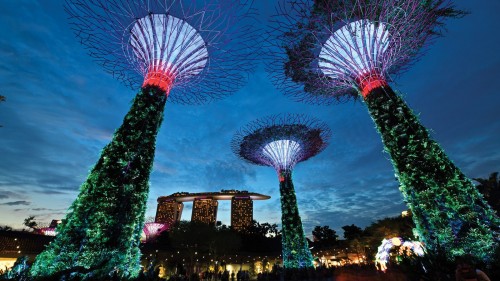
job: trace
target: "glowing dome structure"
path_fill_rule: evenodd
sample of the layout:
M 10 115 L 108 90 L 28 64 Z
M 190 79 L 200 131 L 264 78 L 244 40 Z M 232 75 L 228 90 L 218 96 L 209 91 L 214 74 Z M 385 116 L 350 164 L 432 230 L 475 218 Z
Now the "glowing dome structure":
M 208 102 L 233 93 L 244 84 L 247 72 L 253 69 L 256 43 L 249 13 L 251 4 L 237 0 L 220 1 L 216 0 L 199 1 L 193 0 L 67 0 L 65 8 L 69 15 L 72 29 L 93 58 L 115 77 L 135 89 L 140 89 L 121 125 L 116 131 L 111 141 L 101 152 L 101 156 L 80 189 L 80 193 L 71 206 L 66 218 L 58 228 L 58 236 L 36 259 L 29 273 L 35 278 L 88 278 L 104 280 L 116 275 L 119 280 L 135 279 L 140 270 L 140 252 L 139 247 L 149 189 L 149 177 L 153 164 L 157 135 L 163 120 L 163 113 L 167 99 L 175 103 L 196 104 Z
M 292 179 L 292 171 L 296 164 L 314 156 L 326 148 L 331 133 L 327 126 L 318 120 L 301 115 L 276 115 L 254 121 L 238 131 L 234 137 L 231 144 L 233 152 L 244 160 L 254 164 L 274 167 L 278 175 L 280 186 L 282 217 L 282 245 L 283 263 L 285 268 L 303 268 L 312 266 L 313 259 L 304 235 Z
M 203 2 L 192 0 L 183 1 L 177 0 L 153 0 L 115 1 L 107 2 L 83 0 L 70 0 L 66 6 L 75 34 L 89 50 L 89 54 L 108 72 L 133 89 L 150 85 L 156 86 L 165 91 L 170 102 L 186 104 L 197 104 L 209 102 L 231 94 L 238 90 L 246 81 L 245 76 L 247 72 L 253 70 L 254 65 L 255 51 L 258 46 L 252 20 L 247 16 L 250 9 L 250 1 L 226 1 L 212 0 Z
M 197 31 L 187 22 L 173 16 L 164 14 L 151 14 L 139 19 L 135 22 L 131 31 L 130 43 L 126 45 L 132 52 L 129 56 L 130 64 L 138 66 L 138 71 L 145 76 L 143 87 L 149 85 L 156 85 L 168 92 L 175 80 L 184 81 L 188 80 L 202 71 L 208 62 L 209 55 L 203 39 Z
M 490 261 L 500 241 L 500 219 L 486 203 L 474 185 L 453 163 L 420 123 L 417 117 L 390 85 L 391 77 L 408 69 L 411 64 L 421 56 L 421 51 L 432 39 L 441 34 L 444 19 L 463 16 L 463 12 L 455 9 L 451 1 L 389 0 L 369 0 L 365 1 L 345 0 L 323 1 L 296 0 L 291 3 L 282 1 L 273 20 L 274 27 L 271 32 L 269 40 L 273 57 L 269 69 L 273 74 L 273 81 L 285 93 L 300 101 L 327 104 L 355 99 L 363 100 L 381 135 L 386 151 L 390 156 L 405 200 L 410 208 L 421 240 L 432 250 L 442 247 L 450 259 L 467 252 L 484 261 Z
M 144 225 L 141 236 L 141 241 L 144 243 L 151 242 L 155 240 L 163 231 L 168 230 L 169 226 L 165 224 L 161 223 L 151 222 L 146 222 Z
M 391 38 L 387 27 L 382 23 L 376 23 L 366 20 L 359 20 L 348 24 L 333 33 L 327 40 L 321 49 L 319 56 L 318 66 L 325 76 L 329 77 L 338 81 L 339 85 L 344 82 L 347 87 L 360 87 L 364 96 L 374 88 L 386 85 L 384 75 L 387 71 L 390 65 L 391 59 L 390 55 L 395 52 L 387 52 Z
M 278 170 L 284 170 L 295 165 L 299 159 L 301 150 L 299 143 L 293 140 L 283 139 L 285 140 L 279 140 L 273 141 L 267 144 L 263 148 L 263 153 L 266 157 L 267 161 Z

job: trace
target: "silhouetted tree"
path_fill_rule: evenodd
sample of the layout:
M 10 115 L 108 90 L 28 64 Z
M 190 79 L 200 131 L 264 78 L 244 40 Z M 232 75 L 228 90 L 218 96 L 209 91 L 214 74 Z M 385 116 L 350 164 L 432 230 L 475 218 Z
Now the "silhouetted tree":
M 274 237 L 280 235 L 281 233 L 278 229 L 278 228 L 277 224 L 262 223 L 262 224 L 253 219 L 251 227 L 250 225 L 246 230 L 242 231 L 247 234 L 264 237 Z
M 215 257 L 239 251 L 242 245 L 240 236 L 225 225 L 217 226 L 213 226 L 203 223 L 182 221 L 169 230 L 168 234 L 171 247 L 179 251 L 178 256 L 177 255 L 178 261 L 185 259 L 187 271 L 189 275 L 193 273 L 193 270 L 197 256 L 207 255 L 209 254 Z
M 35 220 L 35 216 L 29 216 L 24 220 L 23 224 L 27 227 L 33 230 L 35 230 L 36 229 L 38 225 L 36 221 Z
M 5 225 L 4 226 L 0 226 L 0 231 L 12 231 L 13 229 L 12 227 Z
M 316 226 L 313 230 L 312 232 L 314 241 L 314 245 L 321 248 L 330 247 L 336 244 L 337 242 L 338 235 L 337 235 L 335 230 L 329 228 L 331 227 L 328 226 Z
M 281 233 L 278 229 L 277 224 L 262 223 L 262 224 L 254 220 L 253 221 L 252 225 L 245 230 L 240 233 L 242 241 L 242 251 L 253 252 L 269 253 L 274 252 L 281 252 Z
M 488 179 L 478 178 L 474 178 L 475 181 L 479 182 L 479 186 L 478 184 L 477 187 L 488 203 L 499 215 L 500 213 L 500 179 L 498 176 L 499 172 L 491 173 Z
M 366 235 L 362 240 L 365 246 L 369 248 L 369 253 L 374 254 L 384 238 L 401 237 L 404 239 L 417 240 L 413 235 L 413 230 L 415 227 L 413 220 L 410 216 L 402 217 L 401 215 L 396 217 L 391 217 L 382 219 L 377 221 L 366 227 L 364 231 Z
M 362 229 L 359 227 L 353 224 L 351 225 L 346 225 L 341 228 L 344 230 L 344 235 L 343 235 L 346 240 L 351 240 L 358 239 L 363 236 L 364 233 Z
M 218 255 L 222 255 L 229 254 L 236 252 L 240 249 L 242 244 L 242 240 L 240 236 L 235 232 L 230 229 L 231 228 L 226 227 L 226 228 L 217 229 L 214 239 L 212 244 Z

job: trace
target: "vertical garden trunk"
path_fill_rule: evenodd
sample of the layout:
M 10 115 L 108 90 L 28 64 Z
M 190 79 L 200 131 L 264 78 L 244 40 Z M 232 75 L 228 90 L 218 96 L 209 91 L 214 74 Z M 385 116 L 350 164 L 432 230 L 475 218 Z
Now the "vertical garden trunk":
M 310 251 L 305 237 L 301 220 L 298 209 L 292 178 L 292 174 L 290 170 L 280 172 L 280 192 L 282 215 L 282 244 L 283 264 L 285 268 L 305 268 L 313 266 L 312 260 L 312 255 Z
M 81 277 L 109 279 L 115 273 L 121 280 L 136 277 L 140 268 L 140 255 L 139 246 L 149 188 L 148 182 L 154 159 L 156 136 L 163 119 L 163 113 L 167 97 L 164 91 L 156 87 L 145 87 L 137 95 L 130 110 L 125 117 L 122 125 L 115 133 L 112 140 L 102 151 L 100 158 L 81 187 L 79 195 L 72 205 L 63 223 L 58 227 L 56 239 L 38 256 L 31 270 L 31 274 L 36 277 L 45 276 L 59 277 L 75 273 Z
M 400 183 L 400 189 L 411 211 L 419 234 L 429 249 L 443 249 L 450 258 L 469 253 L 483 260 L 488 260 L 498 244 L 500 221 L 475 187 L 449 159 L 439 145 L 431 139 L 427 130 L 420 124 L 418 119 L 404 102 L 389 86 L 374 88 L 365 98 L 365 102 L 372 117 L 381 135 L 386 151 L 390 154 L 395 171 Z

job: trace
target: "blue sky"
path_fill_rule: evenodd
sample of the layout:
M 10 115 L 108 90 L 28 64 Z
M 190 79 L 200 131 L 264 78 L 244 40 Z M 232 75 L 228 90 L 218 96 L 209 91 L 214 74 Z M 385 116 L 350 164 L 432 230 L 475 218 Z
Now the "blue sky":
M 60 1 L 0 1 L 0 94 L 7 97 L 7 101 L 0 104 L 0 178 L 0 224 L 20 228 L 27 215 L 35 215 L 40 222 L 61 218 L 78 193 L 79 187 L 98 158 L 101 150 L 110 140 L 115 129 L 119 127 L 136 92 L 124 86 L 94 63 L 71 32 Z M 327 106 L 314 106 L 295 102 L 275 90 L 261 62 L 241 90 L 228 98 L 201 106 L 187 106 L 167 103 L 164 122 L 158 136 L 156 157 L 152 174 L 147 216 L 154 216 L 157 197 L 180 191 L 194 192 L 215 191 L 222 189 L 243 189 L 273 196 L 269 201 L 254 201 L 254 218 L 261 222 L 280 223 L 280 215 L 278 182 L 274 169 L 245 163 L 231 152 L 230 140 L 239 128 L 260 117 L 284 112 L 308 114 L 326 122 L 332 131 L 331 143 L 322 153 L 295 167 L 294 180 L 300 211 L 307 235 L 315 225 L 328 225 L 337 230 L 347 224 L 367 225 L 377 219 L 400 214 L 405 208 L 391 164 L 364 104 L 359 102 Z M 446 37 L 437 39 L 421 60 L 397 79 L 394 87 L 402 92 L 406 100 L 450 157 L 470 177 L 487 177 L 491 172 L 500 171 L 500 129 L 498 83 L 500 76 L 500 15 L 500 3 L 496 0 L 460 1 L 460 7 L 472 13 L 463 19 L 448 21 Z M 255 0 L 263 23 L 274 10 L 270 1 Z M 218 220 L 229 225 L 230 202 L 220 201 Z M 190 219 L 192 204 L 186 204 L 182 219 Z

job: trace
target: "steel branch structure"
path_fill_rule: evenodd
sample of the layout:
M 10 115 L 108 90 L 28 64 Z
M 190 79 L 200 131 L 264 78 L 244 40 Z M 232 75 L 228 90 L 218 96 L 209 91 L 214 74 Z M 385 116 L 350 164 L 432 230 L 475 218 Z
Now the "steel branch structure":
M 486 203 L 473 184 L 450 160 L 398 94 L 389 85 L 390 77 L 404 71 L 422 54 L 422 50 L 435 37 L 441 34 L 443 18 L 463 16 L 463 12 L 455 10 L 451 2 L 444 0 L 368 0 L 364 1 L 354 0 L 292 0 L 288 5 L 281 4 L 270 36 L 275 59 L 270 69 L 274 74 L 274 81 L 285 93 L 293 95 L 300 100 L 315 103 L 329 103 L 359 98 L 363 99 L 382 137 L 386 151 L 390 154 L 404 197 L 412 212 L 420 237 L 431 250 L 444 249 L 449 258 L 469 253 L 485 261 L 491 261 L 500 240 L 500 219 Z
M 252 21 L 249 1 L 243 0 L 224 1 L 220 0 L 203 1 L 187 0 L 111 0 L 107 1 L 67 0 L 66 10 L 70 16 L 70 21 L 77 36 L 88 50 L 90 55 L 107 71 L 133 89 L 148 85 L 157 85 L 166 91 L 170 102 L 186 104 L 196 104 L 205 103 L 235 93 L 245 82 L 244 73 L 253 69 L 256 37 L 255 29 L 251 25 Z
M 67 0 L 65 7 L 76 35 L 92 56 L 109 72 L 130 86 L 140 89 L 120 128 L 116 131 L 111 142 L 103 149 L 100 158 L 81 187 L 79 195 L 70 208 L 65 220 L 59 228 L 56 240 L 39 255 L 31 269 L 31 275 L 36 278 L 71 278 L 108 280 L 113 277 L 122 280 L 134 279 L 140 271 L 140 256 L 139 245 L 149 189 L 149 177 L 154 158 L 156 137 L 163 119 L 163 113 L 167 98 L 174 102 L 190 104 L 199 104 L 233 93 L 243 85 L 246 72 L 253 68 L 255 40 L 252 24 L 250 4 L 240 0 L 206 0 Z
M 312 256 L 305 238 L 296 200 L 296 197 L 292 180 L 292 170 L 297 163 L 308 159 L 325 149 L 331 133 L 328 127 L 323 123 L 303 115 L 276 115 L 254 121 L 237 132 L 233 139 L 231 144 L 233 152 L 244 160 L 254 164 L 274 167 L 278 174 L 280 185 L 282 216 L 282 225 L 283 263 L 285 268 L 299 268 L 312 266 Z
M 462 16 L 463 12 L 455 10 L 447 0 L 431 0 L 427 1 L 373 0 L 364 1 L 354 0 L 317 0 L 313 1 L 297 0 L 280 2 L 278 13 L 273 19 L 273 25 L 269 42 L 272 47 L 272 62 L 269 69 L 272 73 L 274 83 L 285 93 L 294 96 L 297 100 L 313 103 L 329 103 L 359 98 L 358 92 L 365 96 L 373 89 L 388 83 L 391 76 L 406 70 L 421 56 L 423 48 L 435 37 L 441 34 L 443 18 Z

